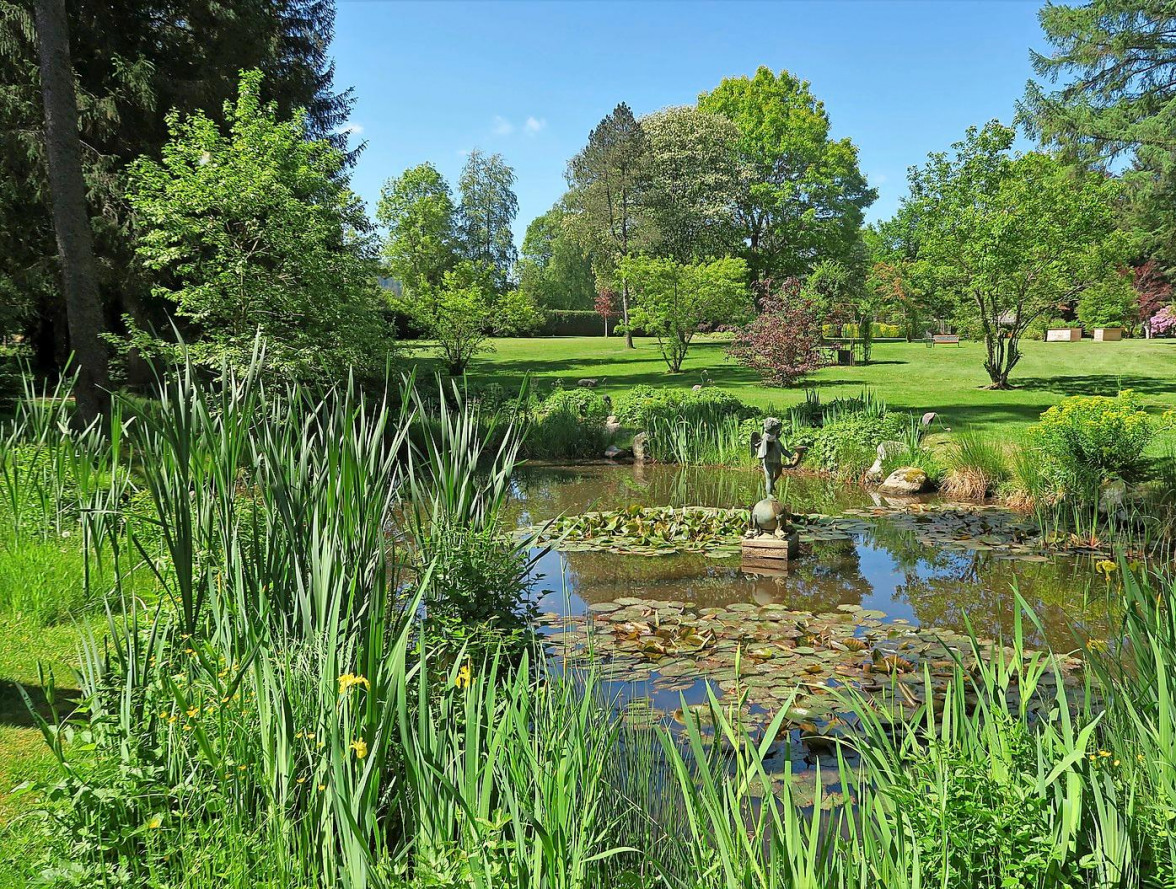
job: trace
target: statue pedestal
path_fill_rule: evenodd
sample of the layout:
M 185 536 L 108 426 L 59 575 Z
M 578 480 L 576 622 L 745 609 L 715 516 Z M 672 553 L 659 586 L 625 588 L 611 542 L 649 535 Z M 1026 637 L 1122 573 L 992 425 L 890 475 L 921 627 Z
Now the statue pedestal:
M 772 534 L 763 534 L 743 538 L 741 542 L 742 565 L 753 568 L 779 568 L 782 564 L 796 558 L 799 553 L 799 533 L 794 531 L 783 537 L 778 537 Z

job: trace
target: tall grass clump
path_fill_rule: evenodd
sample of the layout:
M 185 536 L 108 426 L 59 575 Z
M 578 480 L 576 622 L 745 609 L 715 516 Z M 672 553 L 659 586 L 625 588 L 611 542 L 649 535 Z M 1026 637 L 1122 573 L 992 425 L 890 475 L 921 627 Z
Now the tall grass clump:
M 981 500 L 996 493 L 1010 477 L 1009 457 L 1001 440 L 990 434 L 971 429 L 965 429 L 958 432 L 946 449 L 946 461 L 948 466 L 942 486 L 944 493 L 957 498 Z

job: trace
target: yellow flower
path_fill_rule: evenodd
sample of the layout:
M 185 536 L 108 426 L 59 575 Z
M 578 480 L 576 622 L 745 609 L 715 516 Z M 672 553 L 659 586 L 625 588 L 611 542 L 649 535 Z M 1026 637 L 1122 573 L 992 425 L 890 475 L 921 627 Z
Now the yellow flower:
M 154 816 L 147 822 L 146 827 L 150 829 L 159 829 L 162 825 L 162 816 L 158 814 Z
M 327 785 L 323 784 L 318 784 L 318 791 L 321 792 L 325 791 Z
M 457 688 L 465 688 L 469 686 L 471 681 L 471 670 L 468 664 L 462 666 L 455 677 L 454 684 Z
M 296 779 L 296 783 L 300 785 L 306 782 L 307 779 L 304 777 L 300 777 Z
M 200 707 L 193 707 L 186 710 L 186 715 L 190 718 L 194 718 L 199 715 L 200 711 Z
M 363 676 L 350 673 L 346 673 L 339 676 L 338 680 L 339 684 L 339 694 L 344 696 L 352 687 L 361 686 L 366 690 L 370 690 L 370 682 Z
M 1118 567 L 1115 562 L 1105 559 L 1098 562 L 1095 566 L 1096 572 L 1104 575 L 1109 579 L 1110 575 L 1116 571 Z
M 350 743 L 349 748 L 354 751 L 358 759 L 363 759 L 368 754 L 368 747 L 364 739 L 358 739 Z
M 1104 758 L 1108 758 L 1112 755 L 1111 752 L 1104 750 L 1099 750 L 1098 756 Z

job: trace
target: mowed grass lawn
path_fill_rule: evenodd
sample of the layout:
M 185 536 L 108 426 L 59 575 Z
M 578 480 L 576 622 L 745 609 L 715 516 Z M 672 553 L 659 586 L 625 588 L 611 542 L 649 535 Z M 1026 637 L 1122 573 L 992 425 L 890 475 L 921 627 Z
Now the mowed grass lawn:
M 637 384 L 689 389 L 700 382 L 705 369 L 711 383 L 758 407 L 784 408 L 803 400 L 805 387 L 816 388 L 824 400 L 857 394 L 864 386 L 877 391 L 892 408 L 918 412 L 937 411 L 947 426 L 985 428 L 990 431 L 1015 432 L 1036 421 L 1042 412 L 1065 396 L 1076 395 L 1112 395 L 1127 387 L 1139 392 L 1155 412 L 1176 407 L 1176 340 L 1127 340 L 1116 343 L 1047 343 L 1033 340 L 1023 343 L 1024 355 L 1012 374 L 1013 391 L 988 391 L 983 342 L 928 347 L 922 343 L 875 343 L 871 365 L 822 369 L 796 388 L 785 389 L 762 386 L 756 374 L 725 359 L 725 339 L 717 336 L 696 339 L 680 374 L 669 375 L 654 339 L 638 337 L 635 350 L 627 350 L 621 337 L 504 338 L 492 340 L 493 351 L 474 358 L 467 375 L 478 384 L 497 383 L 509 389 L 518 387 L 528 374 L 544 393 L 557 379 L 570 388 L 581 378 L 599 379 L 598 391 L 614 396 Z M 423 373 L 440 369 L 426 344 L 413 344 L 410 353 Z

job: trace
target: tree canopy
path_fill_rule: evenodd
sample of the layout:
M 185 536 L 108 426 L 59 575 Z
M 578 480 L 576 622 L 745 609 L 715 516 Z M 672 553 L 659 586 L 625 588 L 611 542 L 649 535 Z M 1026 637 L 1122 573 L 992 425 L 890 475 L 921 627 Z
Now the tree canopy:
M 986 367 L 993 388 L 1008 388 L 1010 373 L 1020 359 L 1020 340 L 1031 321 L 1060 303 L 1076 297 L 1087 286 L 1112 279 L 1125 257 L 1126 241 L 1116 225 L 1117 182 L 1103 174 L 1067 165 L 1054 156 L 1041 153 L 1013 154 L 1013 130 L 994 121 L 981 129 L 971 128 L 950 153 L 932 153 L 924 166 L 910 170 L 910 193 L 903 206 L 916 222 L 918 252 L 936 286 L 954 295 L 983 331 L 987 349 Z
M 144 156 L 131 167 L 128 192 L 138 235 L 138 251 L 146 267 L 158 275 L 155 294 L 174 305 L 176 315 L 184 321 L 194 359 L 205 364 L 248 365 L 258 331 L 267 339 L 266 368 L 271 374 L 303 378 L 339 378 L 351 368 L 383 368 L 387 347 L 376 285 L 375 245 L 367 230 L 364 206 L 345 185 L 343 152 L 325 140 L 307 139 L 305 115 L 281 119 L 276 103 L 262 102 L 262 74 L 256 70 L 242 75 L 238 99 L 224 107 L 225 132 L 204 113 L 169 115 L 170 140 L 164 145 L 160 162 Z M 150 341 L 140 329 L 134 342 L 148 348 Z
M 500 154 L 487 155 L 475 148 L 468 156 L 459 180 L 460 202 L 458 209 L 458 237 L 464 258 L 491 268 L 495 287 L 500 292 L 505 292 L 517 254 L 511 227 L 518 210 L 517 198 L 513 190 L 516 175 Z
M 722 116 L 733 122 L 739 131 L 738 154 L 748 180 L 734 211 L 750 272 L 756 280 L 804 276 L 820 259 L 833 259 L 847 264 L 852 260 L 866 208 L 877 198 L 858 166 L 857 147 L 848 139 L 832 139 L 825 106 L 813 96 L 808 83 L 783 70 L 778 74 L 762 66 L 753 77 L 726 78 L 713 90 L 699 95 L 698 109 Z
M 432 164 L 425 163 L 407 170 L 399 177 L 384 184 L 376 213 L 377 221 L 389 230 L 382 252 L 388 271 L 410 292 L 439 285 L 445 272 L 451 268 L 456 260 L 455 208 L 448 183 Z
M 632 323 L 657 338 L 664 359 L 671 373 L 679 372 L 695 335 L 703 325 L 733 324 L 741 321 L 753 310 L 746 283 L 747 269 L 743 259 L 728 257 L 708 262 L 680 263 L 672 259 L 638 255 L 623 259 L 618 266 L 618 275 L 630 288 L 634 296 L 634 305 L 631 314 Z
M 596 285 L 590 257 L 569 231 L 567 212 L 558 204 L 529 223 L 523 242 L 519 267 L 519 287 L 535 304 L 544 308 L 586 310 L 592 308 L 596 293 Z

